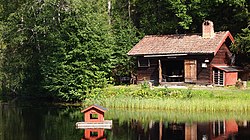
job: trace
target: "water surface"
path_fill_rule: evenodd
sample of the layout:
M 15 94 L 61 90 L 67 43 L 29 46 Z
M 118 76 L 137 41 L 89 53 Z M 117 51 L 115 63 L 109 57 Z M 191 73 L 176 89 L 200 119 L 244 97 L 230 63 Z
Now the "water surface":
M 83 116 L 80 112 L 81 108 L 71 107 L 63 107 L 39 103 L 35 101 L 33 102 L 0 102 L 0 140 L 69 140 L 96 139 L 119 140 L 186 140 L 227 139 L 231 140 L 238 139 L 250 139 L 250 132 L 249 113 L 222 112 L 213 113 L 195 112 L 181 112 L 167 111 L 145 110 L 132 110 L 110 109 L 105 115 L 106 119 L 113 119 L 113 126 L 111 130 L 97 129 L 75 129 L 75 122 L 83 120 Z

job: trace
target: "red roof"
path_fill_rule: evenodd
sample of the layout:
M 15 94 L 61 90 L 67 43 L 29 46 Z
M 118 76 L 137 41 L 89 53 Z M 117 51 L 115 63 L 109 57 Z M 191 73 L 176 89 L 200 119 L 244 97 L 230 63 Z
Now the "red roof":
M 215 32 L 215 33 L 214 37 L 210 38 L 203 38 L 201 34 L 184 34 L 162 35 L 148 35 L 146 36 L 128 52 L 128 55 L 134 56 L 137 55 L 154 55 L 175 54 L 185 54 L 212 53 L 216 54 L 219 49 L 228 37 L 230 38 L 233 43 L 235 41 L 229 31 L 224 31 L 222 32 Z
M 83 113 L 84 113 L 89 110 L 93 108 L 94 108 L 103 112 L 106 112 L 107 110 L 107 109 L 103 107 L 96 104 L 92 105 L 81 111 Z

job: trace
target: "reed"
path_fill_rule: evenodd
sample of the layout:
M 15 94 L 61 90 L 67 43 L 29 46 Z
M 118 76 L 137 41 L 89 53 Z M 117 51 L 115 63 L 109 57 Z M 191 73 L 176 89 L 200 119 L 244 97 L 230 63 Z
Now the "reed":
M 106 107 L 113 108 L 139 109 L 146 109 L 169 110 L 177 110 L 189 112 L 197 111 L 202 112 L 213 112 L 218 111 L 231 112 L 246 112 L 250 111 L 250 89 L 243 90 L 234 88 L 218 88 L 208 89 L 210 88 L 196 89 L 191 88 L 185 89 L 179 89 L 157 88 L 151 89 L 147 87 L 143 86 L 123 86 L 117 87 L 111 86 L 104 89 L 95 89 L 90 93 L 86 95 L 86 100 L 84 101 L 84 105 L 88 105 L 90 104 L 97 103 Z
M 206 122 L 222 120 L 228 120 L 232 119 L 240 121 L 245 120 L 250 120 L 250 114 L 248 113 L 243 113 L 237 112 L 239 113 L 231 112 L 183 112 L 172 110 L 167 110 L 169 111 L 164 110 L 144 109 L 118 109 L 110 108 L 108 112 L 105 115 L 106 118 L 111 119 L 118 120 L 122 123 L 123 122 L 127 122 L 132 119 L 135 120 L 139 120 L 145 122 L 149 122 L 153 120 L 156 121 L 175 122 Z
M 231 111 L 235 111 L 245 112 L 250 111 L 250 107 L 249 102 L 250 100 L 239 100 L 235 99 L 234 101 L 227 100 L 211 99 L 145 99 L 126 97 L 122 98 L 118 97 L 103 99 L 101 104 L 107 107 L 116 108 L 139 109 L 150 109 L 167 110 L 171 110 L 192 111 L 222 111 L 226 112 Z

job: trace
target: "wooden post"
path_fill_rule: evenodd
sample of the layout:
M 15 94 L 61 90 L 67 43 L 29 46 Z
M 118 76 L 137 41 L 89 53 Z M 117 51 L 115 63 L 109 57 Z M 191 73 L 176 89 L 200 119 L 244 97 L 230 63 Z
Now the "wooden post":
M 160 59 L 158 60 L 159 66 L 159 84 L 161 84 L 162 80 L 162 71 L 161 60 Z
M 189 124 L 185 123 L 185 140 L 197 140 L 197 124 Z
M 160 120 L 159 125 L 159 140 L 162 140 L 162 130 L 163 124 L 162 120 Z

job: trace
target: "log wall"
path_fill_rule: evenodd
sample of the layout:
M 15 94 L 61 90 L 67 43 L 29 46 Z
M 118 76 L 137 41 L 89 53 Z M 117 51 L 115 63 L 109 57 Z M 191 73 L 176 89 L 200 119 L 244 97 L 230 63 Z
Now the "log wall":
M 137 83 L 140 83 L 144 81 L 150 81 L 155 85 L 159 84 L 159 78 L 158 63 L 158 59 L 154 58 L 149 58 L 150 62 L 150 66 L 148 67 L 138 67 L 137 72 Z

